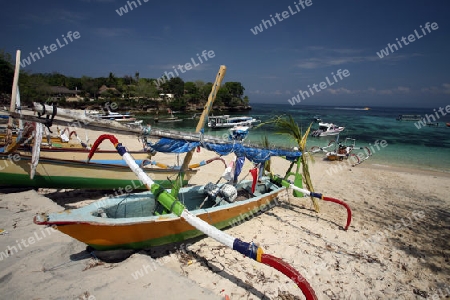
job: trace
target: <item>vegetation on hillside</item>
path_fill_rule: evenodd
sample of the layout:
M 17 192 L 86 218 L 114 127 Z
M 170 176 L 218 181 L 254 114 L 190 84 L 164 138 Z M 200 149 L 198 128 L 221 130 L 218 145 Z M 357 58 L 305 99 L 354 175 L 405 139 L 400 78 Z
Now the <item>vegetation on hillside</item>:
M 158 85 L 155 78 L 140 78 L 139 73 L 117 77 L 112 72 L 106 77 L 99 77 L 95 78 L 87 76 L 79 78 L 67 76 L 56 72 L 50 73 L 32 73 L 21 70 L 20 74 L 19 83 L 21 100 L 23 105 L 29 105 L 34 101 L 43 102 L 57 98 L 60 106 L 76 108 L 101 108 L 105 102 L 117 102 L 119 109 L 138 111 L 156 111 L 170 109 L 177 111 L 191 111 L 202 110 L 210 94 L 213 83 L 198 80 L 194 82 L 184 82 L 181 77 L 170 78 L 164 77 L 164 82 Z M 245 88 L 240 82 L 227 82 L 219 89 L 213 109 L 228 110 L 243 110 L 250 109 L 248 97 L 243 95 Z M 14 64 L 11 55 L 0 50 L 0 102 L 4 105 L 9 103 L 14 72 Z M 57 95 L 53 87 L 64 87 L 78 95 L 78 101 L 68 101 L 68 95 Z M 100 90 L 106 85 L 107 89 Z

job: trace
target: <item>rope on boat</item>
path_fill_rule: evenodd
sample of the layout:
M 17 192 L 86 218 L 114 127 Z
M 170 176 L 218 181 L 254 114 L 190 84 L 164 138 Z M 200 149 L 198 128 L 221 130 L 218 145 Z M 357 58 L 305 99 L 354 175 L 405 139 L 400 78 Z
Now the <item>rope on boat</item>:
M 90 147 L 87 145 L 88 141 L 87 142 L 88 138 L 86 141 L 86 143 L 84 143 L 78 135 L 75 130 L 71 132 L 70 132 L 69 136 L 69 140 L 73 134 L 74 134 L 76 138 L 80 143 L 80 145 L 84 148 L 88 150 L 90 150 Z
M 69 140 L 71 138 L 74 133 L 75 135 L 78 139 L 78 136 L 75 130 L 74 130 L 72 131 L 71 131 L 69 135 Z
M 86 143 L 83 142 L 75 130 L 70 131 L 69 127 L 66 127 L 64 130 L 59 133 L 60 135 L 62 142 L 69 142 L 72 137 L 72 135 L 75 135 L 75 138 L 79 141 L 81 146 L 86 149 L 89 150 L 91 150 L 90 149 L 87 144 L 88 142 L 87 132 L 86 135 Z M 58 127 L 58 132 L 59 132 L 59 128 Z M 66 133 L 67 131 L 68 135 Z
M 9 137 L 5 137 L 6 141 L 6 142 L 5 146 L 1 147 L 0 148 L 0 153 L 4 154 L 8 154 L 12 153 L 18 149 L 24 141 L 28 139 L 32 134 L 34 128 L 32 124 L 27 122 L 28 123 L 25 123 L 23 131 L 19 131 L 19 132 L 15 140 L 8 143 L 7 138 Z
M 205 161 L 205 160 L 202 161 L 198 163 L 196 163 L 189 165 L 189 168 L 197 168 L 208 164 L 214 161 L 218 160 L 222 161 L 226 169 L 227 165 L 225 161 L 222 157 L 218 156 L 216 157 L 215 157 Z
M 62 142 L 69 142 L 70 140 L 69 136 L 66 134 L 66 130 L 69 134 L 69 129 L 67 127 L 61 131 L 60 132 L 59 127 L 57 127 L 58 134 L 61 141 Z
M 106 134 L 100 136 L 93 145 L 88 156 L 89 161 L 101 142 L 107 139 L 113 143 L 116 149 L 130 168 L 147 187 L 162 205 L 171 212 L 187 221 L 189 224 L 210 237 L 238 252 L 261 263 L 268 265 L 278 270 L 293 280 L 301 290 L 308 300 L 318 300 L 313 289 L 301 274 L 286 262 L 279 258 L 263 253 L 262 248 L 253 243 L 244 242 L 239 239 L 235 238 L 211 225 L 189 212 L 182 203 L 164 189 L 157 184 L 139 167 L 123 145 L 119 142 L 115 136 Z

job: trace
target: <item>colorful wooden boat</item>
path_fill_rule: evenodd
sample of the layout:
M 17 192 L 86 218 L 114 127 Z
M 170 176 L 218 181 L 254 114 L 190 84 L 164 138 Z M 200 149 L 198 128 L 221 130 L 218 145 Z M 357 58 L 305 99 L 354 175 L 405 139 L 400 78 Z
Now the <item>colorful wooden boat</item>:
M 166 214 L 150 192 L 144 192 L 112 198 L 106 198 L 79 209 L 67 210 L 59 213 L 43 214 L 37 215 L 33 221 L 37 224 L 54 226 L 62 232 L 98 250 L 127 249 L 143 249 L 155 246 L 181 241 L 203 234 L 190 225 L 186 221 L 172 213 Z M 225 200 L 226 196 L 214 196 L 209 188 L 204 186 L 185 187 L 181 189 L 178 197 L 190 212 L 203 220 L 219 229 L 239 224 L 257 214 L 277 205 L 277 196 L 286 189 L 273 183 L 267 178 L 256 185 L 255 192 L 251 193 L 252 181 L 243 181 L 235 187 L 228 185 L 218 185 L 218 189 L 235 189 L 238 196 L 234 202 Z
M 53 147 L 60 148 L 70 148 L 68 149 L 78 148 L 83 149 L 88 145 L 83 145 L 75 130 L 71 131 L 67 127 L 62 131 L 57 127 L 58 136 L 44 136 L 40 144 L 43 146 Z M 6 144 L 6 134 L 0 132 L 0 145 Z M 17 134 L 13 134 L 11 138 L 15 139 L 17 138 Z M 29 144 L 33 143 L 31 139 L 28 143 Z
M 132 189 L 145 190 L 145 186 L 141 185 L 129 168 L 123 165 L 102 162 L 93 162 L 88 164 L 84 161 L 78 161 L 40 157 L 34 178 L 30 180 L 30 164 L 32 159 L 31 155 L 22 155 L 18 153 L 0 154 L 0 187 L 14 187 L 21 188 L 25 187 L 40 188 L 106 189 L 114 189 L 130 187 Z M 175 180 L 178 170 L 168 169 L 152 168 L 145 171 L 164 187 L 171 188 L 172 184 L 171 180 Z M 189 180 L 197 171 L 195 170 L 188 170 L 187 175 L 182 184 L 186 185 Z
M 42 142 L 44 143 L 48 143 L 49 142 L 56 147 L 61 147 L 65 144 L 69 144 L 69 143 L 66 143 L 62 141 L 60 137 L 56 137 L 52 136 L 51 138 L 50 136 L 50 141 L 47 140 L 47 138 L 44 138 Z M 2 144 L 2 145 L 6 143 L 6 134 L 1 134 L 0 132 L 0 144 Z M 13 135 L 12 137 L 14 140 L 17 136 L 18 135 Z M 75 145 L 72 147 L 76 147 L 79 143 L 75 143 L 73 145 Z M 73 144 L 71 142 L 70 145 L 72 145 Z
M 40 150 L 40 158 L 48 158 L 81 161 L 85 162 L 87 159 L 90 150 L 83 148 L 53 147 L 41 145 Z M 116 160 L 122 161 L 120 155 L 114 150 L 98 150 L 94 157 L 96 161 L 102 161 L 105 163 L 109 163 L 106 161 L 112 161 L 108 164 L 116 164 Z M 152 158 L 151 157 L 150 153 L 146 151 L 142 150 L 143 151 L 131 151 L 129 152 L 135 159 L 140 161 Z M 29 146 L 20 146 L 17 150 L 20 154 L 25 155 L 31 155 L 33 149 Z M 123 161 L 118 164 L 123 165 Z

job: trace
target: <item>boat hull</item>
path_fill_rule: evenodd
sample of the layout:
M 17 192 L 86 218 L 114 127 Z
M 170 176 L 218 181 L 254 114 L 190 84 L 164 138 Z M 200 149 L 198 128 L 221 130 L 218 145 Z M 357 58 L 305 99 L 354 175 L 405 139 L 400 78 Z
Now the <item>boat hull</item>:
M 344 129 L 342 129 L 342 130 L 330 132 L 324 132 L 319 135 L 320 136 L 332 136 L 340 134 Z
M 80 189 L 117 189 L 119 188 L 132 190 L 136 189 L 141 190 L 147 189 L 136 178 L 135 174 L 126 166 L 122 166 L 110 164 L 88 163 L 79 161 L 45 158 L 40 158 L 34 178 L 30 179 L 29 171 L 30 173 L 31 156 L 18 154 L 10 155 L 0 154 L 0 187 L 11 187 L 22 188 L 26 187 L 37 188 L 57 188 Z M 158 183 L 169 189 L 172 185 L 170 180 L 174 180 L 178 174 L 176 170 L 164 169 L 158 169 L 145 169 L 146 173 Z M 183 184 L 187 184 L 188 180 L 196 173 L 196 170 L 189 170 L 185 176 Z
M 89 150 L 82 148 L 55 147 L 51 147 L 41 146 L 40 153 L 40 158 L 48 158 L 81 161 L 85 162 L 88 158 Z M 96 160 L 121 160 L 121 157 L 116 150 L 97 150 L 91 159 Z M 139 160 L 150 159 L 151 157 L 148 152 L 142 151 L 129 151 L 135 160 Z M 31 155 L 31 148 L 21 147 L 17 151 L 22 155 Z
M 216 129 L 231 128 L 237 126 L 247 126 L 251 127 L 253 124 L 258 123 L 261 121 L 251 117 L 243 116 L 240 117 L 236 116 L 222 115 L 224 116 L 214 116 L 208 117 L 208 121 L 207 124 L 209 128 Z
M 319 129 L 312 132 L 311 135 L 316 137 L 331 136 L 337 135 L 341 133 L 345 128 L 346 127 L 339 127 L 332 123 L 319 123 Z
M 69 142 L 63 142 L 60 137 L 51 137 L 49 141 L 45 136 L 42 140 L 42 141 L 41 145 L 44 146 L 48 145 L 50 143 L 52 147 L 59 148 L 78 149 L 83 149 L 82 145 L 81 144 L 78 140 L 73 140 Z M 6 135 L 4 134 L 0 134 L 0 145 L 4 146 L 6 142 Z M 17 139 L 17 135 L 13 135 L 13 139 Z
M 183 219 L 172 214 L 135 218 L 119 218 L 115 219 L 96 217 L 92 217 L 92 211 L 101 207 L 108 201 L 123 201 L 122 196 L 115 200 L 110 198 L 80 209 L 43 216 L 35 218 L 34 223 L 41 225 L 49 225 L 74 238 L 98 250 L 133 249 L 143 249 L 183 241 L 204 234 L 194 228 Z M 278 204 L 277 196 L 286 189 L 277 187 L 268 193 L 245 200 L 205 209 L 188 209 L 192 213 L 206 222 L 220 229 L 239 224 L 260 213 L 264 212 Z M 181 189 L 180 196 L 185 195 L 185 202 L 189 200 L 194 193 L 198 193 L 198 187 L 193 188 L 189 187 Z M 140 193 L 149 197 L 154 197 L 149 193 Z

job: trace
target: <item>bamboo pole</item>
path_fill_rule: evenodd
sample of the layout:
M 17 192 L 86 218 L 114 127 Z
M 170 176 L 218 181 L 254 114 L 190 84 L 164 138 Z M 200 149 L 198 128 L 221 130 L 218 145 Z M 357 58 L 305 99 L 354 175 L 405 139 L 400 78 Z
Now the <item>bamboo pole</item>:
M 11 99 L 10 108 L 10 112 L 15 112 L 16 108 L 17 93 L 18 87 L 18 82 L 20 67 L 20 57 L 21 51 L 17 49 L 16 56 L 16 60 L 15 69 L 12 88 Z M 6 145 L 11 144 L 12 142 L 12 130 L 14 122 L 14 118 L 10 117 L 9 118 L 7 128 Z
M 202 115 L 201 115 L 195 131 L 197 133 L 201 131 L 203 129 L 206 118 L 211 110 L 216 97 L 218 91 L 220 87 L 226 72 L 226 66 L 222 65 L 221 65 L 214 84 L 213 84 L 211 93 L 210 94 L 203 110 Z
M 212 90 L 204 107 L 203 111 L 196 128 L 196 133 L 199 133 L 203 128 L 210 111 L 211 110 L 216 97 L 226 72 L 226 65 L 221 65 L 214 84 L 213 83 Z M 172 195 L 177 196 L 181 186 L 180 182 L 182 182 L 185 174 L 191 161 L 193 156 L 194 150 L 192 150 L 187 153 L 185 157 L 179 173 L 177 177 L 175 187 L 171 190 Z

